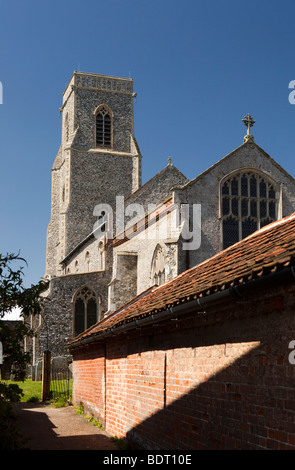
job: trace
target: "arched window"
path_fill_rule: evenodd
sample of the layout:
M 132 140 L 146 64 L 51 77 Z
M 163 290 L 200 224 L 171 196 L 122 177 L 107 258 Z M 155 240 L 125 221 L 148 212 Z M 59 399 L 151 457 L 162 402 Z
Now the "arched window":
M 265 174 L 254 170 L 250 169 L 233 173 L 224 179 L 221 183 L 221 193 L 220 197 L 221 203 L 221 210 L 222 232 L 223 249 L 228 247 L 268 224 L 278 219 L 279 191 L 278 185 Z
M 74 334 L 75 336 L 81 333 L 93 325 L 98 321 L 99 315 L 98 308 L 99 308 L 96 296 L 94 292 L 88 287 L 84 285 L 77 293 L 75 297 L 74 304 Z
M 105 232 L 106 228 L 106 215 L 105 211 L 102 211 L 100 215 L 98 217 L 98 223 L 100 227 L 100 231 L 103 232 Z
M 163 248 L 159 245 L 157 245 L 156 249 L 155 249 L 152 261 L 151 272 L 151 284 L 154 285 L 154 284 L 159 285 L 163 284 L 165 281 L 165 268 L 166 256 L 165 256 Z
M 90 254 L 88 250 L 85 255 L 85 270 L 88 271 L 90 270 Z
M 79 262 L 77 259 L 75 262 L 75 272 L 78 273 L 79 271 Z
M 98 270 L 104 270 L 105 268 L 105 256 L 104 245 L 103 241 L 100 241 L 98 245 Z
M 95 114 L 95 124 L 96 124 L 95 128 L 96 132 L 96 147 L 101 147 L 112 148 L 112 113 L 104 104 L 96 109 Z

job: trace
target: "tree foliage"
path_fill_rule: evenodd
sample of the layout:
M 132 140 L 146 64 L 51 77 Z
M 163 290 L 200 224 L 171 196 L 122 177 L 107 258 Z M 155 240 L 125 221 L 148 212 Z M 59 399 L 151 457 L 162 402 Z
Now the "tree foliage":
M 18 255 L 8 253 L 7 255 L 0 254 L 0 340 L 4 346 L 5 360 L 9 360 L 14 366 L 19 380 L 24 380 L 25 376 L 26 366 L 30 359 L 29 354 L 23 351 L 23 341 L 25 336 L 31 336 L 34 334 L 25 320 L 31 314 L 33 315 L 41 313 L 43 305 L 41 294 L 46 288 L 47 284 L 42 281 L 35 285 L 33 285 L 29 288 L 25 288 L 23 280 L 24 276 L 22 263 L 26 263 L 26 261 Z M 12 409 L 10 405 L 10 401 L 19 401 L 22 394 L 21 389 L 15 384 L 10 384 L 0 383 L 0 450 L 16 450 L 22 447 L 21 439 L 18 435 L 14 425 L 14 417 Z M 16 322 L 7 322 L 3 321 L 3 316 L 13 311 L 16 307 L 19 310 L 24 321 Z
M 46 288 L 47 284 L 42 279 L 38 284 L 33 285 L 29 288 L 24 287 L 23 279 L 24 275 L 23 271 L 24 267 L 16 265 L 22 262 L 26 264 L 26 260 L 15 254 L 9 254 L 4 255 L 0 253 L 0 318 L 15 308 L 19 308 L 21 311 L 23 316 L 40 313 L 42 309 L 42 301 L 40 295 Z
M 31 336 L 34 334 L 27 321 L 20 322 L 12 327 L 11 322 L 5 322 L 1 321 L 4 316 L 12 312 L 15 308 L 19 309 L 22 319 L 26 320 L 30 314 L 34 315 L 42 312 L 43 303 L 41 293 L 47 288 L 47 283 L 41 280 L 39 283 L 28 288 L 24 288 L 24 265 L 27 262 L 17 254 L 8 253 L 7 255 L 0 254 L 0 340 L 4 344 L 5 350 L 5 359 L 9 358 L 14 363 L 17 375 L 20 379 L 24 379 L 26 365 L 30 359 L 29 354 L 24 352 L 22 346 L 23 340 L 25 336 Z

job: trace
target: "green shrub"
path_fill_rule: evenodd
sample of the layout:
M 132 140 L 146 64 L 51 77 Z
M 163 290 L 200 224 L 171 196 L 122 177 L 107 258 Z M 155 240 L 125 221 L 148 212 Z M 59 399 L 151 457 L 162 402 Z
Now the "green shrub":
M 23 394 L 22 390 L 19 386 L 18 384 L 12 383 L 7 384 L 2 382 L 0 382 L 0 399 L 4 401 L 14 402 L 18 402 L 20 401 Z
M 51 403 L 51 405 L 56 408 L 64 407 L 68 405 L 68 401 L 67 400 L 64 396 L 59 396 L 55 401 L 54 399 Z
M 15 415 L 11 406 L 11 402 L 16 402 L 20 401 L 22 395 L 22 391 L 17 384 L 5 384 L 0 381 L 0 437 L 1 435 L 0 444 L 0 450 L 18 450 L 23 448 L 24 446 L 23 440 L 16 430 L 15 425 Z

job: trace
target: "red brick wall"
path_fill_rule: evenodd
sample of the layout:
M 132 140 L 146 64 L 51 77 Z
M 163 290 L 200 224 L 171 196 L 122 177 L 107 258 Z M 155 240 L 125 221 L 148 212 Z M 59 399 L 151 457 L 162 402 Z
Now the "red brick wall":
M 107 343 L 106 380 L 107 399 L 106 412 L 106 427 L 109 432 L 120 437 L 125 436 L 126 428 L 127 405 L 126 401 L 127 395 L 128 380 L 127 371 L 127 359 L 126 355 L 127 349 L 127 344 L 120 338 L 119 340 L 113 341 Z
M 85 410 L 99 418 L 104 425 L 105 409 L 105 350 L 104 345 L 96 345 L 95 349 L 90 346 L 79 351 L 79 359 L 73 362 L 73 401 L 77 406 L 82 405 L 84 406 Z
M 276 294 L 261 292 L 257 299 L 250 298 L 241 303 L 227 304 L 215 311 L 209 310 L 203 315 L 194 314 L 180 322 L 171 321 L 163 326 L 137 330 L 133 333 L 108 338 L 105 345 L 99 342 L 87 348 L 72 350 L 74 358 L 74 396 L 75 404 L 82 402 L 94 413 L 100 416 L 110 434 L 136 441 L 148 449 L 295 449 L 295 366 L 289 363 L 289 342 L 295 338 L 294 301 L 294 287 L 282 291 L 276 290 Z M 105 364 L 103 353 L 107 356 Z

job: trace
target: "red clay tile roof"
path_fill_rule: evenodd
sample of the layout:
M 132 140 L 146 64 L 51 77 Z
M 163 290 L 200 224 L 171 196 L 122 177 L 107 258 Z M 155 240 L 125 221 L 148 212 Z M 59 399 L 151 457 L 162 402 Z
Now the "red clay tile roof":
M 161 286 L 152 288 L 134 299 L 129 303 L 70 341 L 69 345 L 83 339 L 98 335 L 122 325 L 153 314 L 156 321 L 157 313 L 182 303 L 207 296 L 213 293 L 219 292 L 235 285 L 240 285 L 295 264 L 295 212 L 291 215 L 268 225 L 239 242 L 198 265 L 184 272 Z

